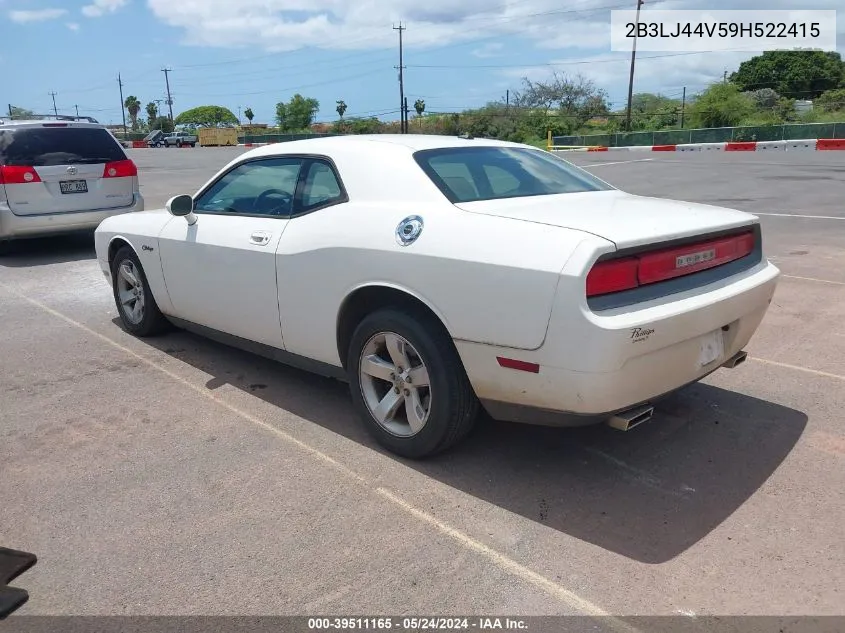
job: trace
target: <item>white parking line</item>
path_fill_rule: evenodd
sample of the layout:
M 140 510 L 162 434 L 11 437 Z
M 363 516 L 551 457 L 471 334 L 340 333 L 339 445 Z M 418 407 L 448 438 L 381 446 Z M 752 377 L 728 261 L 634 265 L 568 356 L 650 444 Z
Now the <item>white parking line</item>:
M 845 220 L 845 216 L 833 216 L 811 215 L 781 213 L 761 213 L 752 211 L 751 213 L 758 216 L 781 217 L 790 217 L 812 219 Z
M 0 282 L 3 289 L 47 313 L 136 359 L 203 397 L 210 400 L 247 421 L 302 449 L 314 457 L 328 464 L 369 491 L 389 501 L 406 513 L 431 525 L 466 548 L 483 555 L 491 562 L 504 571 L 538 588 L 572 608 L 585 614 L 604 618 L 613 629 L 622 633 L 639 633 L 639 630 L 620 619 L 613 616 L 598 606 L 551 580 L 440 520 L 404 501 L 394 493 L 382 487 L 375 487 L 372 482 L 325 453 L 260 419 L 234 406 L 212 392 L 176 374 L 163 366 L 35 299 L 31 298 Z
M 845 375 L 841 375 L 794 365 L 756 357 L 750 355 L 747 357 L 751 360 L 761 363 L 802 372 L 836 380 L 845 382 Z
M 652 158 L 648 158 L 644 159 L 635 159 L 631 160 L 608 162 L 602 163 L 586 164 L 580 166 L 585 169 L 593 167 L 615 165 L 631 163 L 643 162 L 647 162 L 655 160 Z
M 786 278 L 815 282 L 836 285 L 845 286 L 845 282 L 836 281 L 803 276 L 789 275 L 784 274 L 783 277 Z M 768 258 L 771 260 L 772 258 Z

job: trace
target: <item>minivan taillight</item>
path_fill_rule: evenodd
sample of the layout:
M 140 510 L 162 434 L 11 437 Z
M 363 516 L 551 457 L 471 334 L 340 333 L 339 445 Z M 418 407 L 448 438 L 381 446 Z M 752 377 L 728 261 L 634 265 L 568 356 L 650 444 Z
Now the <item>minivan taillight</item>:
M 658 249 L 633 256 L 605 260 L 597 262 L 587 275 L 586 286 L 586 296 L 591 297 L 618 292 L 691 274 L 719 266 L 742 258 L 753 252 L 755 244 L 755 236 L 752 230 L 738 234 L 669 248 Z
M 104 178 L 130 177 L 137 176 L 137 168 L 134 162 L 130 159 L 124 159 L 126 160 L 115 161 L 107 163 L 104 168 L 103 177 Z
M 0 184 L 19 184 L 38 183 L 42 181 L 34 168 L 30 166 L 4 165 L 0 165 Z

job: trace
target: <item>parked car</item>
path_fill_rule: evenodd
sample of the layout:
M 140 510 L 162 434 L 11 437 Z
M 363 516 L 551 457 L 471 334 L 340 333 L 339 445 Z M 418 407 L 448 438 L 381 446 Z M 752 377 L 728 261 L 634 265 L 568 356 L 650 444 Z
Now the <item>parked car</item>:
M 759 218 L 736 210 L 627 194 L 550 153 L 526 145 L 496 141 L 421 135 L 312 138 L 258 148 L 235 158 L 194 194 L 171 197 L 165 210 L 105 219 L 94 234 L 98 261 L 110 284 L 124 328 L 137 336 L 150 336 L 173 324 L 292 365 L 349 382 L 352 401 L 364 424 L 379 442 L 398 454 L 419 459 L 451 447 L 470 431 L 481 405 L 494 419 L 565 426 L 605 422 L 626 430 L 652 417 L 654 401 L 721 368 L 738 366 L 775 293 L 779 270 L 763 256 Z
M 190 145 L 191 147 L 195 147 L 198 141 L 197 136 L 181 132 L 172 132 L 174 133 L 165 134 L 162 140 L 163 140 L 165 147 L 177 147 L 186 145 Z
M 103 125 L 79 121 L 29 121 L 15 120 L 0 123 L 0 242 L 25 237 L 33 237 L 95 228 L 102 220 L 111 216 L 144 210 L 144 200 L 140 192 L 136 165 L 129 159 L 118 141 Z

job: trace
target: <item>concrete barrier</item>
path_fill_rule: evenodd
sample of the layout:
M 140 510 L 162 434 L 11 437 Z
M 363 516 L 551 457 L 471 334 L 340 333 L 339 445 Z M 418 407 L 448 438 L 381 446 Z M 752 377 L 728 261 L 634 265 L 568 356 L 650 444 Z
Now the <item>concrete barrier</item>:
M 609 147 L 598 147 L 571 149 L 556 149 L 552 151 L 561 153 L 575 151 L 640 151 L 663 152 L 723 152 L 794 151 L 823 151 L 840 150 L 845 151 L 845 139 L 809 139 L 811 140 L 771 141 L 760 142 L 752 141 L 713 143 L 703 143 L 668 145 Z

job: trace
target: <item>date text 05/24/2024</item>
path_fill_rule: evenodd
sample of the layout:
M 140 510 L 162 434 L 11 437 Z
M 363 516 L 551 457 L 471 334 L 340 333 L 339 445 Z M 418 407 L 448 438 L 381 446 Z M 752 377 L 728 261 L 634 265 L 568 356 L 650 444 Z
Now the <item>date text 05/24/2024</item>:
M 528 626 L 524 620 L 518 618 L 500 617 L 350 617 L 340 617 L 320 618 L 308 618 L 308 630 L 386 630 L 415 631 L 440 630 L 527 630 Z

